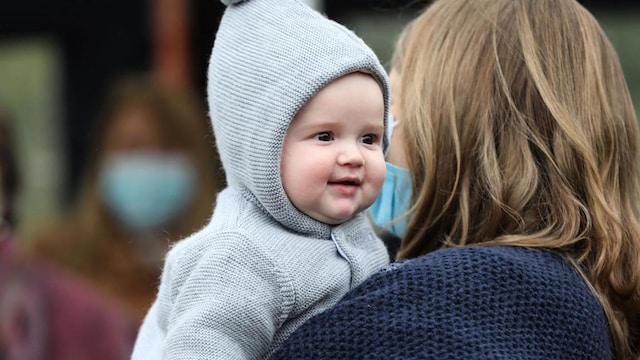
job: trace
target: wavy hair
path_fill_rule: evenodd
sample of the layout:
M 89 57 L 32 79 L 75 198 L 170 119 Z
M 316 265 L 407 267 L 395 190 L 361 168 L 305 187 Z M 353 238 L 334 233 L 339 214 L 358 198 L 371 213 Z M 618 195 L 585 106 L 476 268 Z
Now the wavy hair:
M 441 0 L 434 3 L 412 22 L 412 28 L 403 38 L 404 53 L 401 59 L 401 106 L 403 118 L 399 126 L 404 127 L 407 140 L 405 149 L 414 183 L 409 225 L 398 258 L 412 258 L 443 247 L 470 245 L 507 245 L 551 249 L 564 255 L 580 269 L 600 300 L 609 320 L 615 359 L 629 359 L 638 349 L 639 326 L 637 320 L 640 301 L 640 225 L 638 214 L 640 199 L 638 164 L 638 124 L 628 89 L 616 52 L 593 16 L 574 0 Z

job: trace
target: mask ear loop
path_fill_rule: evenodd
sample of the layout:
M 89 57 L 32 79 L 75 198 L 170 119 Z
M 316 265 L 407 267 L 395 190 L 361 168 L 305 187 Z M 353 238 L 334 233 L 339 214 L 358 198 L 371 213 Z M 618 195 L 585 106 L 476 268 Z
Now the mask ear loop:
M 389 142 L 390 144 L 393 133 L 394 129 L 399 123 L 399 121 L 396 121 L 394 117 L 391 113 L 389 113 L 388 120 L 388 124 L 386 132 L 387 138 Z M 390 148 L 389 144 L 385 153 L 385 158 L 388 153 Z

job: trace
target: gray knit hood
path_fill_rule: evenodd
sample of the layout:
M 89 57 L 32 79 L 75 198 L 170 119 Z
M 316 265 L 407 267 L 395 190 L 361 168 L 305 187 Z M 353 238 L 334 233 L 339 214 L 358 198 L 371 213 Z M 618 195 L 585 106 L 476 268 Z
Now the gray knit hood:
M 359 71 L 371 74 L 381 86 L 385 103 L 385 129 L 388 116 L 389 87 L 386 73 L 373 51 L 355 34 L 341 25 L 328 19 L 305 4 L 296 0 L 222 0 L 227 6 L 219 26 L 211 56 L 208 72 L 208 104 L 217 146 L 226 175 L 228 186 L 240 191 L 244 197 L 262 208 L 281 224 L 294 231 L 324 238 L 330 236 L 331 226 L 316 220 L 297 210 L 287 197 L 281 182 L 280 165 L 283 141 L 288 127 L 297 112 L 313 95 L 330 82 L 346 74 Z M 383 143 L 385 150 L 389 141 L 385 136 Z

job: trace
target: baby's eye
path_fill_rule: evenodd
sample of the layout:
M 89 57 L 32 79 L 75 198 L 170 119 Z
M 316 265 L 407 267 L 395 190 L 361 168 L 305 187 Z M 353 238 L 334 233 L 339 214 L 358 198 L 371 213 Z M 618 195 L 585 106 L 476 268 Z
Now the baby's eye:
M 361 139 L 361 140 L 363 143 L 371 145 L 371 144 L 375 144 L 378 138 L 378 136 L 374 134 L 365 134 Z
M 333 135 L 329 132 L 322 132 L 317 134 L 316 134 L 314 138 L 317 140 L 322 141 L 330 141 L 334 140 Z

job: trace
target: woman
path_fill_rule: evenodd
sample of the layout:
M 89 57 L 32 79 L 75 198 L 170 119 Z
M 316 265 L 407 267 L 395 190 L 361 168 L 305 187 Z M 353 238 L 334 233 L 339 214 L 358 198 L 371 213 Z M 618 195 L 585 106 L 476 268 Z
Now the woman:
M 35 234 L 31 242 L 34 255 L 61 265 L 89 280 L 128 310 L 139 325 L 155 297 L 162 263 L 167 249 L 175 241 L 197 230 L 205 224 L 212 211 L 216 194 L 221 182 L 217 176 L 220 170 L 204 110 L 186 93 L 167 90 L 144 77 L 126 77 L 115 83 L 105 103 L 104 114 L 98 124 L 97 137 L 92 148 L 96 150 L 90 157 L 84 182 L 75 205 L 63 219 Z
M 437 0 L 414 20 L 403 41 L 404 49 L 399 65 L 400 93 L 395 136 L 405 139 L 403 149 L 412 188 L 407 228 L 397 257 L 402 260 L 377 274 L 344 298 L 338 305 L 304 324 L 275 355 L 275 359 L 381 358 L 424 359 L 630 359 L 638 357 L 640 290 L 640 243 L 637 121 L 617 55 L 596 20 L 575 0 Z

